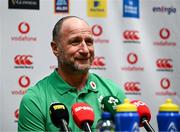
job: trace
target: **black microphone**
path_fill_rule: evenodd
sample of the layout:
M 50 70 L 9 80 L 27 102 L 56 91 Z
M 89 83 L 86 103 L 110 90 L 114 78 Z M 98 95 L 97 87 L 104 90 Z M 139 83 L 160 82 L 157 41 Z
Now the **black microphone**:
M 70 132 L 71 130 L 72 129 L 68 128 L 69 118 L 69 114 L 67 109 L 65 105 L 61 103 L 52 103 L 49 109 L 50 115 L 52 121 L 55 126 L 61 129 L 61 131 Z

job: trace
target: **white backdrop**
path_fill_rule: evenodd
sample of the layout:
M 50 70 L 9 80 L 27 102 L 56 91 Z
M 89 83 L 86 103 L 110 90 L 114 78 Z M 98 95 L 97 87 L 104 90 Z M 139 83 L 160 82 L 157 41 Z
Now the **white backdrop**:
M 52 53 L 50 48 L 51 34 L 54 24 L 62 17 L 68 15 L 75 15 L 83 18 L 88 21 L 92 28 L 95 38 L 96 58 L 93 64 L 91 71 L 112 79 L 120 85 L 124 90 L 128 98 L 133 99 L 140 99 L 148 104 L 152 114 L 151 124 L 157 131 L 157 125 L 156 116 L 158 112 L 159 105 L 165 102 L 165 99 L 169 98 L 173 99 L 174 103 L 180 105 L 180 63 L 179 59 L 180 53 L 180 48 L 179 44 L 180 40 L 179 34 L 180 34 L 180 0 L 139 0 L 139 6 L 133 6 L 135 0 L 126 0 L 130 7 L 126 6 L 126 11 L 136 15 L 139 14 L 139 17 L 128 17 L 123 10 L 123 0 L 69 0 L 69 12 L 63 13 L 58 13 L 54 11 L 54 5 L 62 4 L 64 0 L 40 0 L 40 10 L 14 9 L 8 9 L 8 0 L 0 0 L 0 89 L 1 87 L 0 98 L 1 107 L 0 112 L 0 131 L 16 131 L 17 127 L 18 113 L 18 109 L 20 101 L 27 89 L 45 76 L 51 73 L 56 65 L 56 59 Z M 139 9 L 139 13 L 135 12 Z

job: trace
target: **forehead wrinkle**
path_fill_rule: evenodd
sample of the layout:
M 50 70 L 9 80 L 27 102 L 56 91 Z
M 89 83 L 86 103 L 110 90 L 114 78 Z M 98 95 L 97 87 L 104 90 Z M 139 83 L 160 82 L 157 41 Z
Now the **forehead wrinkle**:
M 79 36 L 83 35 L 87 36 L 92 37 L 92 32 L 91 31 L 83 30 L 73 30 L 69 32 L 69 36 L 70 34 L 73 38 L 73 36 L 78 36 L 79 34 Z
M 84 35 L 88 37 L 93 37 L 91 30 L 88 28 L 84 28 L 86 29 L 83 28 L 81 29 L 68 29 L 65 31 L 64 32 L 64 36 L 68 36 L 71 37 L 69 36 L 74 37 Z
M 68 32 L 74 34 L 77 33 L 92 33 L 90 28 L 85 28 L 81 29 L 73 29 Z

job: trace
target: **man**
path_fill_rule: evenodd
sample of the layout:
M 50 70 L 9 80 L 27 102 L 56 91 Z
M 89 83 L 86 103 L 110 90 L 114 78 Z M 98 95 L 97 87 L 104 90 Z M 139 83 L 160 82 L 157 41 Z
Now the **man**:
M 98 75 L 88 72 L 91 66 L 92 62 L 94 58 L 94 48 L 93 37 L 92 33 L 91 28 L 85 21 L 80 18 L 73 16 L 68 16 L 59 20 L 56 24 L 53 31 L 53 40 L 51 43 L 52 50 L 58 61 L 58 68 L 54 70 L 54 72 L 40 81 L 34 86 L 28 89 L 27 93 L 23 97 L 20 105 L 19 114 L 18 131 L 57 131 L 60 129 L 55 127 L 51 120 L 49 113 L 49 109 L 50 105 L 54 102 L 59 102 L 64 104 L 67 108 L 69 112 L 69 127 L 74 131 L 81 131 L 75 124 L 71 113 L 71 109 L 72 105 L 78 102 L 84 102 L 90 105 L 94 109 L 95 119 L 91 129 L 95 129 L 97 122 L 101 117 L 101 111 L 99 99 L 103 97 L 113 95 L 119 98 L 121 102 L 124 100 L 125 96 L 124 92 L 116 84 L 109 80 L 98 76 Z

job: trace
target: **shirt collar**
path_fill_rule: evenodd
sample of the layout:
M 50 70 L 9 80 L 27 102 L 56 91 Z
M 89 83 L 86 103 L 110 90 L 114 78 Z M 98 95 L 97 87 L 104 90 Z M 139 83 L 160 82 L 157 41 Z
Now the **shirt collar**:
M 63 80 L 63 79 L 59 74 L 55 68 L 54 72 L 50 75 L 50 82 L 53 87 L 61 94 L 63 94 L 71 90 L 75 90 L 75 88 L 71 86 Z M 86 91 L 98 92 L 97 85 L 97 80 L 93 79 L 93 74 L 89 73 L 88 78 L 88 80 L 86 86 L 81 90 Z

